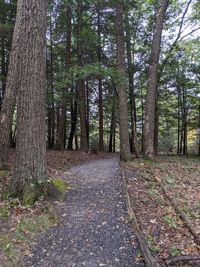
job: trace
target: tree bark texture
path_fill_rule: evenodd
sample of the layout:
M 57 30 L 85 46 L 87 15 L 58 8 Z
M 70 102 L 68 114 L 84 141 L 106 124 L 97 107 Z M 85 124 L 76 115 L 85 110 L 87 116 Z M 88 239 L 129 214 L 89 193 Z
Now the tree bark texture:
M 103 121 L 104 123 L 103 114 L 103 92 L 102 81 L 100 78 L 98 81 L 99 85 L 98 86 L 99 99 L 98 100 L 99 116 L 99 151 L 103 151 L 104 149 L 104 134 Z M 98 39 L 98 49 L 97 53 L 99 64 L 101 64 L 102 56 L 101 39 L 101 30 L 102 32 L 101 25 L 101 17 L 100 8 L 98 5 L 97 10 L 97 15 Z
M 112 108 L 110 124 L 110 128 L 109 143 L 109 152 L 115 152 L 115 139 L 116 123 L 116 97 L 115 92 L 113 93 Z
M 25 204 L 32 204 L 39 195 L 43 193 L 43 190 L 46 183 L 47 174 L 46 171 L 46 143 L 45 126 L 46 76 L 46 28 L 47 6 L 47 1 L 45 0 L 32 1 L 28 0 L 18 0 L 17 5 L 18 9 L 17 18 L 17 29 L 16 29 L 20 36 L 19 59 L 18 72 L 19 82 L 17 102 L 17 129 L 16 152 L 16 156 L 14 174 L 12 180 L 12 186 L 14 193 L 22 198 Z
M 4 98 L 1 110 L 0 119 L 0 168 L 4 168 L 6 164 L 8 154 L 8 150 L 10 138 L 10 131 L 11 131 L 13 115 L 15 107 L 17 90 L 18 90 L 20 79 L 19 70 L 20 72 L 20 62 L 22 58 L 20 54 L 21 48 L 23 41 L 22 41 L 20 28 L 24 27 L 23 26 L 23 18 L 19 17 L 21 16 L 20 4 L 19 2 L 17 10 L 17 16 L 13 36 L 11 53 L 8 74 Z
M 57 149 L 62 149 L 64 148 L 65 140 L 66 120 L 67 106 L 68 100 L 66 95 L 68 91 L 68 88 L 64 86 L 62 94 L 61 107 L 61 111 L 59 119 L 59 123 L 57 135 L 56 146 Z M 71 12 L 72 12 L 70 4 L 67 4 L 66 9 L 67 26 L 66 27 L 67 34 L 66 39 L 66 60 L 65 65 L 66 71 L 69 71 L 70 66 L 71 50 L 71 41 L 72 29 L 71 16 Z
M 77 119 L 77 104 L 76 95 L 75 98 L 71 100 L 71 128 L 69 136 L 69 139 L 67 149 L 72 150 L 73 150 L 73 142 L 75 135 L 76 131 Z
M 160 52 L 161 39 L 164 21 L 167 8 L 169 4 L 169 0 L 160 0 L 160 6 L 157 13 L 155 22 L 155 26 L 151 54 L 149 64 L 149 68 L 147 86 L 146 104 L 145 109 L 145 115 L 144 138 L 144 155 L 151 158 L 155 156 L 154 146 L 155 136 L 155 112 L 156 98 L 158 78 L 158 68 Z
M 82 151 L 87 153 L 89 148 L 88 143 L 87 133 L 86 116 L 86 102 L 85 85 L 83 80 L 81 80 L 80 79 L 78 88 L 79 108 L 80 118 L 81 138 L 81 145 L 80 147 Z M 78 0 L 77 14 L 78 18 L 77 32 L 77 48 L 78 64 L 80 67 L 83 66 L 83 59 L 82 44 L 82 40 L 81 35 L 83 22 L 82 21 L 82 8 L 83 10 L 82 4 L 82 0 Z
M 119 119 L 120 141 L 120 157 L 122 161 L 128 161 L 130 156 L 130 145 L 129 140 L 128 125 L 128 121 L 127 98 L 127 87 L 128 89 L 127 82 L 126 74 L 125 57 L 125 51 L 124 32 L 123 9 L 123 4 L 120 2 L 116 4 L 116 22 L 115 20 L 116 27 L 116 31 L 117 53 L 117 64 L 118 74 L 117 89 L 118 97 L 119 115 Z
M 55 136 L 55 105 L 54 86 L 54 68 L 53 61 L 54 63 L 53 44 L 53 36 L 52 17 L 52 10 L 50 10 L 50 27 L 49 31 L 50 37 L 50 59 L 47 65 L 48 66 L 47 75 L 48 75 L 47 79 L 49 82 L 49 90 L 47 90 L 47 100 L 48 110 L 47 114 L 48 124 L 48 147 L 49 149 L 53 148 L 54 144 Z
M 136 157 L 139 157 L 139 153 L 136 129 L 136 106 L 135 101 L 134 82 L 134 62 L 133 63 L 132 60 L 133 57 L 133 62 L 134 60 L 134 50 L 133 52 L 133 56 L 132 53 L 131 38 L 130 31 L 130 27 L 128 19 L 128 15 L 126 15 L 126 46 L 127 54 L 128 68 L 129 88 L 130 105 L 131 125 L 131 129 L 130 148 L 131 152 L 135 153 Z

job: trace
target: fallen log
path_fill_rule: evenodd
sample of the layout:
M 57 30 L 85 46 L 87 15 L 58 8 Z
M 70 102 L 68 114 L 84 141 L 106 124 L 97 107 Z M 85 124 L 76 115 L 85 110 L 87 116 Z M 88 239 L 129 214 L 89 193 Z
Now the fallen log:
M 162 190 L 164 194 L 168 199 L 180 218 L 184 224 L 188 229 L 195 239 L 196 243 L 200 246 L 200 237 L 198 233 L 197 233 L 195 228 L 190 220 L 180 207 L 177 201 L 170 195 L 168 191 L 163 184 L 161 180 L 156 177 L 155 178 L 155 179 L 158 183 Z
M 146 267 L 161 267 L 156 261 L 150 250 L 150 249 L 143 233 L 141 229 L 137 219 L 135 213 L 131 204 L 130 196 L 129 192 L 125 175 L 124 170 L 122 165 L 121 168 L 121 173 L 123 185 L 126 197 L 126 201 L 128 212 L 130 219 L 130 221 L 134 230 L 134 234 L 135 234 L 138 240 L 144 260 L 146 264 Z
M 166 264 L 170 266 L 171 265 L 175 264 L 179 262 L 194 261 L 200 261 L 200 255 L 182 255 L 180 256 L 170 257 L 167 259 L 166 260 Z

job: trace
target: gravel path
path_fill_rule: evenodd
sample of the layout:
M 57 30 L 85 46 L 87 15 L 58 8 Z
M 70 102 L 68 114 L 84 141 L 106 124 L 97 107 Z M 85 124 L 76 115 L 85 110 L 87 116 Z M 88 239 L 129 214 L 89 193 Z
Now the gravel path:
M 126 211 L 124 198 L 122 188 L 121 177 L 117 175 L 119 166 L 118 159 L 107 159 L 103 160 L 96 160 L 86 164 L 74 167 L 71 171 L 74 173 L 73 184 L 74 188 L 69 191 L 65 207 L 63 211 L 63 218 L 59 225 L 50 230 L 39 239 L 37 244 L 32 251 L 32 257 L 24 259 L 22 266 L 63 267 L 104 267 L 125 267 L 144 266 L 140 263 L 136 263 L 135 258 L 138 250 L 134 235 L 130 226 L 126 224 Z

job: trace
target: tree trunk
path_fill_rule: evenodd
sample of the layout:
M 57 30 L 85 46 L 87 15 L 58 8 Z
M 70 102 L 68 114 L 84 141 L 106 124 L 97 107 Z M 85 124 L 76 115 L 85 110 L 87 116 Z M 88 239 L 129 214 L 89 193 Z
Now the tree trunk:
M 115 152 L 115 136 L 116 120 L 116 97 L 114 92 L 113 96 L 112 107 L 111 120 L 110 125 L 110 129 L 109 146 L 109 152 Z
M 61 103 L 61 111 L 59 120 L 59 124 L 56 141 L 56 148 L 59 149 L 63 149 L 64 147 L 65 142 L 66 122 L 67 105 L 68 101 L 67 100 L 67 96 L 68 88 L 66 87 L 63 88 Z M 66 60 L 65 65 L 66 71 L 69 71 L 70 66 L 71 48 L 72 23 L 71 22 L 71 12 L 72 12 L 70 4 L 67 4 L 66 9 L 67 25 L 66 29 L 67 33 L 66 40 Z
M 158 67 L 160 51 L 161 38 L 165 16 L 166 11 L 169 4 L 169 0 L 161 0 L 160 2 L 160 6 L 158 12 L 156 16 L 155 27 L 153 38 L 152 48 L 151 53 L 149 64 L 149 68 L 147 86 L 146 106 L 145 109 L 145 116 L 144 139 L 144 155 L 151 158 L 154 157 L 155 153 L 154 149 L 155 131 L 155 110 L 156 98 L 158 77 Z
M 199 116 L 198 120 L 199 118 L 198 124 L 199 122 L 198 136 L 198 155 L 200 155 L 200 104 L 198 107 L 198 118 Z
M 19 30 L 19 28 L 23 28 L 22 19 L 18 14 L 16 21 L 13 36 L 12 47 L 9 66 L 8 75 L 3 103 L 1 110 L 0 119 L 0 168 L 5 168 L 8 154 L 8 150 L 10 138 L 10 133 L 12 125 L 13 115 L 15 107 L 17 90 L 18 90 L 20 80 L 19 76 L 20 64 L 21 57 L 20 56 L 20 48 L 23 43 Z M 19 7 L 17 12 L 20 13 Z M 17 5 L 20 6 L 21 2 Z
M 186 88 L 183 88 L 183 155 L 187 155 L 187 113 L 186 98 Z
M 4 34 L 2 30 L 1 37 L 1 73 L 2 85 L 2 89 L 0 93 L 0 112 L 1 110 L 2 104 L 4 97 L 6 85 L 6 78 L 7 74 L 6 69 L 6 60 L 5 49 L 5 45 Z
M 123 161 L 128 161 L 130 157 L 130 145 L 129 141 L 128 124 L 128 120 L 127 99 L 127 81 L 126 76 L 125 55 L 124 37 L 124 33 L 123 10 L 123 4 L 119 2 L 119 3 L 116 4 L 116 31 L 117 53 L 117 63 L 118 75 L 117 88 L 118 98 L 119 114 L 119 118 L 120 140 L 120 159 Z
M 81 150 L 87 153 L 89 148 L 88 145 L 87 131 L 86 122 L 86 102 L 85 89 L 85 85 L 83 80 L 81 80 L 80 79 L 78 88 L 79 104 L 80 123 L 81 133 Z M 82 8 L 83 10 L 82 4 L 82 0 L 78 0 L 78 6 L 77 13 L 78 19 L 77 17 L 78 22 L 77 29 L 77 48 L 78 64 L 80 67 L 83 66 L 83 60 L 82 55 L 83 57 L 82 50 L 82 40 L 81 35 L 83 22 L 82 19 Z
M 74 90 L 76 90 L 75 95 L 73 99 L 72 98 L 70 102 L 71 110 L 71 128 L 69 136 L 68 144 L 67 149 L 72 150 L 73 150 L 73 143 L 76 131 L 77 119 L 77 98 L 76 100 L 77 96 L 77 89 Z M 72 86 L 71 93 L 73 93 L 73 88 Z
M 46 31 L 47 1 L 36 1 L 18 0 L 17 5 L 18 9 L 17 16 L 17 24 L 16 29 L 20 36 L 20 48 L 19 46 L 20 57 L 18 69 L 19 83 L 17 103 L 17 129 L 16 152 L 16 156 L 14 174 L 12 180 L 12 187 L 15 194 L 23 199 L 24 204 L 28 204 L 31 205 L 44 191 L 47 182 L 46 159 L 45 116 L 46 70 L 46 53 L 45 55 Z
M 178 83 L 180 82 L 178 81 L 177 82 L 178 101 L 178 108 L 177 106 L 178 111 L 177 112 L 178 120 L 177 125 L 178 123 L 177 132 L 177 153 L 179 156 L 180 152 L 180 119 L 181 115 L 180 108 L 181 97 L 180 92 L 180 87 Z
M 158 149 L 159 133 L 159 106 L 158 108 L 159 100 L 159 94 L 158 85 L 157 83 L 156 93 L 155 108 L 155 120 L 154 135 L 154 155 L 156 156 L 158 153 Z
M 90 103 L 89 88 L 89 83 L 87 79 L 85 83 L 86 95 L 86 101 L 87 99 L 86 103 L 87 109 L 86 116 L 86 120 L 87 136 L 88 143 L 89 145 L 89 140 L 90 124 Z
M 133 52 L 133 56 L 132 55 L 132 50 L 131 43 L 130 31 L 130 27 L 128 19 L 128 14 L 126 17 L 126 41 L 127 55 L 128 67 L 129 87 L 130 104 L 131 116 L 131 129 L 130 146 L 131 152 L 135 153 L 136 157 L 139 157 L 139 151 L 137 138 L 136 127 L 136 106 L 135 101 L 134 82 L 134 62 L 133 62 L 132 61 L 132 57 L 134 61 L 134 50 Z
M 53 39 L 52 20 L 52 11 L 50 11 L 50 56 L 49 69 L 47 73 L 48 75 L 49 86 L 48 97 L 47 101 L 48 101 L 47 105 L 48 105 L 47 115 L 48 123 L 48 149 L 53 148 L 54 144 L 55 136 L 55 116 L 54 91 L 54 78 L 53 59 L 54 59 L 53 52 Z
M 103 151 L 104 149 L 104 138 L 103 133 L 104 135 L 103 122 L 103 96 L 102 85 L 102 81 L 100 78 L 98 81 L 98 87 L 99 99 L 98 103 L 99 111 L 99 151 Z M 101 64 L 102 56 L 101 39 L 101 30 L 102 32 L 101 25 L 101 20 L 100 7 L 97 7 L 97 24 L 98 30 L 97 28 L 98 36 L 98 49 L 97 53 L 99 64 Z

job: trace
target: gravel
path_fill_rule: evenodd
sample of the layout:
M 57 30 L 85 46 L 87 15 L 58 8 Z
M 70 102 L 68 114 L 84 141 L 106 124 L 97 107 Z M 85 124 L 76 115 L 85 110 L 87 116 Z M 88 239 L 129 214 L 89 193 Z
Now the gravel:
M 62 219 L 56 227 L 52 228 L 38 239 L 36 244 L 33 248 L 30 255 L 24 258 L 21 266 L 28 266 L 57 267 L 61 266 L 66 267 L 124 267 L 144 266 L 143 264 L 136 261 L 136 256 L 139 251 L 138 245 L 131 227 L 127 222 L 127 214 L 121 179 L 119 172 L 119 162 L 117 158 L 97 160 L 72 168 L 73 178 L 70 182 L 72 184 L 72 188 L 69 192 L 64 208 L 62 208 Z

